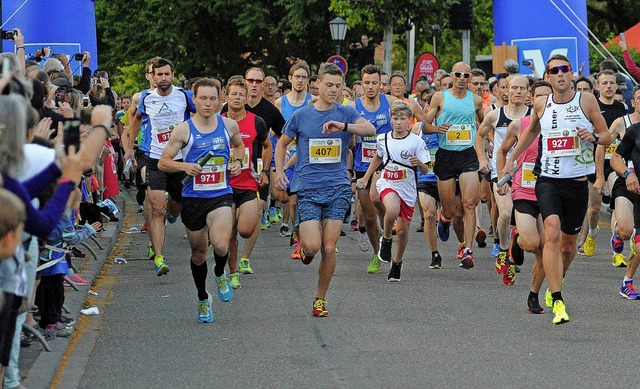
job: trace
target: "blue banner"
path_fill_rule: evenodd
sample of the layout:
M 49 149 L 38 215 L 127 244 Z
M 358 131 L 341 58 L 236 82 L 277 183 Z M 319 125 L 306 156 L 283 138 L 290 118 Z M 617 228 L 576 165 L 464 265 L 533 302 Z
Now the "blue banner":
M 539 75 L 543 73 L 547 59 L 554 54 L 563 54 L 569 58 L 575 73 L 585 63 L 583 74 L 589 75 L 589 57 L 588 52 L 587 29 L 581 23 L 587 24 L 586 0 L 534 0 L 528 1 L 494 0 L 494 26 L 495 44 L 500 45 L 504 42 L 508 45 L 518 46 L 518 61 L 521 65 L 523 60 L 532 61 Z M 520 72 L 524 74 L 532 74 L 531 70 L 527 66 L 520 65 Z

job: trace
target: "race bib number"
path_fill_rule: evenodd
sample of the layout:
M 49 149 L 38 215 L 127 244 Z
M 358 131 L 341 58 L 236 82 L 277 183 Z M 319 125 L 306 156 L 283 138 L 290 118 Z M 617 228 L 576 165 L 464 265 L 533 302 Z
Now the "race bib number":
M 398 183 L 407 181 L 408 177 L 408 173 L 407 168 L 398 165 L 393 163 L 389 163 L 383 171 L 383 178 L 390 181 Z
M 472 127 L 470 124 L 455 124 L 450 126 L 446 133 L 446 145 L 451 146 L 458 146 L 471 145 L 472 143 L 471 133 Z
M 376 142 L 364 142 L 363 140 L 362 145 L 362 155 L 361 162 L 370 163 L 373 159 L 377 153 L 376 144 Z
M 338 138 L 329 138 L 325 139 L 309 139 L 309 163 L 316 164 L 337 163 L 341 161 L 341 155 L 342 139 Z
M 250 149 L 245 147 L 245 151 L 244 156 L 242 162 L 242 170 L 250 169 L 251 168 L 250 161 L 251 160 L 250 155 Z M 229 159 L 228 163 L 229 167 L 230 167 L 234 164 L 235 160 L 233 153 L 233 149 L 230 149 Z
M 522 177 L 521 186 L 524 188 L 535 188 L 537 177 L 534 175 L 533 170 L 536 163 L 528 162 L 524 162 L 522 165 Z
M 544 146 L 546 150 L 544 150 L 549 156 L 554 157 L 575 156 L 581 154 L 581 144 L 576 129 L 549 132 L 545 139 Z
M 169 140 L 171 134 L 175 126 L 172 125 L 168 127 L 163 129 L 159 129 L 157 132 L 157 140 L 159 144 L 166 144 Z
M 615 152 L 616 152 L 619 142 L 619 140 L 616 140 L 608 146 L 606 148 L 605 154 L 605 158 L 606 160 L 610 160 Z
M 223 164 L 210 164 L 210 160 L 203 168 L 201 173 L 194 177 L 193 184 L 193 191 L 207 191 L 225 189 L 227 185 L 226 178 L 227 167 Z

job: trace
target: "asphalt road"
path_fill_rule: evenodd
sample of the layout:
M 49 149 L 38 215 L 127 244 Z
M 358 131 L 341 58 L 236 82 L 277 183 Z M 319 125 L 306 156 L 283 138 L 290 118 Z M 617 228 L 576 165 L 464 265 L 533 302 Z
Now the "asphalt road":
M 111 388 L 280 387 L 284 388 L 347 387 L 481 387 L 568 387 L 572 388 L 639 387 L 634 362 L 638 344 L 636 328 L 640 302 L 624 300 L 617 293 L 625 270 L 611 267 L 607 233 L 603 231 L 598 238 L 598 248 L 595 257 L 577 257 L 567 275 L 563 293 L 572 322 L 554 327 L 550 308 L 544 315 L 530 315 L 526 308 L 532 259 L 529 255 L 513 287 L 503 285 L 490 257 L 490 248 L 476 249 L 475 268 L 467 271 L 457 267 L 455 238 L 440 245 L 444 268 L 429 270 L 430 253 L 423 234 L 414 232 L 420 219 L 414 218 L 400 284 L 386 282 L 387 268 L 378 276 L 365 273 L 372 251 L 364 253 L 357 246 L 356 233 L 350 231 L 339 240 L 338 266 L 327 297 L 330 317 L 314 318 L 310 313 L 317 277 L 318 258 L 309 267 L 291 259 L 288 239 L 278 236 L 279 224 L 262 233 L 253 255 L 252 266 L 256 274 L 241 276 L 242 286 L 229 304 L 214 300 L 215 323 L 197 323 L 196 294 L 189 267 L 189 251 L 182 223 L 168 224 L 165 255 L 171 270 L 167 276 L 158 278 L 146 256 L 148 236 L 121 234 L 114 255 L 128 259 L 127 265 L 113 265 L 111 259 L 93 289 L 100 293 L 85 305 L 98 305 L 101 315 L 83 317 L 57 378 L 58 387 Z M 142 223 L 140 214 L 128 214 L 122 231 Z M 208 279 L 208 289 L 215 296 L 212 269 Z

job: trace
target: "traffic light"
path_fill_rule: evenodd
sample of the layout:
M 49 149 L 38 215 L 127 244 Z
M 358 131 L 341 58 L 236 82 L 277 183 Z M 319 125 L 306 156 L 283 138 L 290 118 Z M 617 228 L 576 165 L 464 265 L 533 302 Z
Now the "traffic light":
M 455 4 L 451 6 L 449 14 L 449 28 L 456 30 L 471 30 L 473 25 L 474 20 L 473 15 L 473 0 L 460 0 L 459 4 Z

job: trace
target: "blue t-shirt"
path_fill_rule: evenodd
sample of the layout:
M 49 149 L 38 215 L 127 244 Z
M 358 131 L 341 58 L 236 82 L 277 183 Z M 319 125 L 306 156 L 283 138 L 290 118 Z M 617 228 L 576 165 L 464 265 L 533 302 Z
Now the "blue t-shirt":
M 377 135 L 388 133 L 393 129 L 391 122 L 390 106 L 387 99 L 386 95 L 380 94 L 380 107 L 375 111 L 368 111 L 362 103 L 361 97 L 355 100 L 356 110 L 368 121 L 376 128 L 376 135 L 369 137 L 364 137 L 356 136 L 356 142 L 354 152 L 354 170 L 357 172 L 366 172 L 376 152 Z
M 291 186 L 291 191 L 296 192 L 300 190 L 315 189 L 344 184 L 350 185 L 350 178 L 347 171 L 347 163 L 346 159 L 351 133 L 343 131 L 331 134 L 322 134 L 322 125 L 331 120 L 349 123 L 355 123 L 362 116 L 352 107 L 334 104 L 333 108 L 325 111 L 318 111 L 314 105 L 309 105 L 296 111 L 290 118 L 285 125 L 282 133 L 291 138 L 297 138 L 297 160 L 295 166 L 295 172 Z

